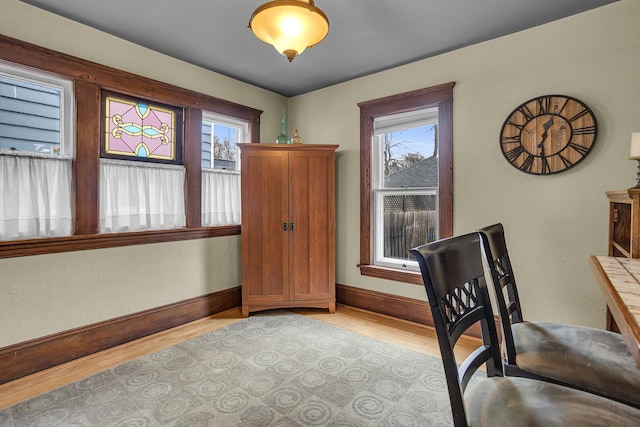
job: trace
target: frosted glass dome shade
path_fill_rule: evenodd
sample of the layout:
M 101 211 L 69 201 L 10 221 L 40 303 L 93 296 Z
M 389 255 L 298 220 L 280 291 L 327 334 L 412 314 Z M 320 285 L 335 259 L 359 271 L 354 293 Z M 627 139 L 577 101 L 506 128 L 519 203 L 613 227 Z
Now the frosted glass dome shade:
M 255 10 L 249 22 L 249 26 L 256 36 L 263 41 L 274 46 L 277 51 L 286 56 L 290 62 L 307 48 L 313 46 L 323 40 L 328 33 L 329 25 L 327 17 L 319 8 L 315 7 L 313 0 L 308 2 L 299 0 L 276 0 L 264 4 Z

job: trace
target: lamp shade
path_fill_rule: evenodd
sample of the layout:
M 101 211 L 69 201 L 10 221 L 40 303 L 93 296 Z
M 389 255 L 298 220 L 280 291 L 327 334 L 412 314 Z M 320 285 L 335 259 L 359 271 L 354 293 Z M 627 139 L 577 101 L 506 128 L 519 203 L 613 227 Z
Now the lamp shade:
M 629 159 L 640 159 L 640 132 L 635 132 L 633 133 L 632 134 L 631 143 L 630 154 Z
M 263 41 L 274 46 L 276 50 L 287 57 L 290 62 L 298 55 L 302 53 L 307 47 L 311 47 L 324 39 L 328 33 L 329 27 L 329 22 L 326 16 L 319 8 L 315 7 L 313 0 L 306 1 L 298 0 L 276 0 L 264 4 L 256 9 L 250 19 L 249 26 L 255 35 Z

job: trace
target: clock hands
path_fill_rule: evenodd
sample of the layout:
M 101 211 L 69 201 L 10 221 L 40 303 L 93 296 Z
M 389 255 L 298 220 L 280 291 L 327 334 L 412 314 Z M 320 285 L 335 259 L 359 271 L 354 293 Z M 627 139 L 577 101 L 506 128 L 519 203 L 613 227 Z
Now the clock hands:
M 542 140 L 538 147 L 542 144 L 548 135 L 548 130 L 553 124 L 553 117 L 551 117 L 547 122 L 543 124 L 544 131 L 542 135 Z
M 545 123 L 543 125 L 544 132 L 542 134 L 542 138 L 540 142 L 537 146 L 540 150 L 540 155 L 541 157 L 545 157 L 544 147 L 544 143 L 546 139 L 548 136 L 548 130 L 553 124 L 553 117 L 550 117 L 548 121 Z
M 542 174 L 549 173 L 550 167 L 547 161 L 544 147 L 544 143 L 548 136 L 548 132 L 549 128 L 553 125 L 553 116 L 551 116 L 548 121 L 543 124 L 544 133 L 542 134 L 542 138 L 540 142 L 537 146 L 540 150 L 540 156 L 542 163 L 541 165 L 542 169 Z

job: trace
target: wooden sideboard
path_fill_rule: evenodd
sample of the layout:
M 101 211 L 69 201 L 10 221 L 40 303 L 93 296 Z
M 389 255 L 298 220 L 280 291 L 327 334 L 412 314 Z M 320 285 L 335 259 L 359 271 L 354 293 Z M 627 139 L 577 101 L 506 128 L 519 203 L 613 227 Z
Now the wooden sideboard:
M 624 190 L 608 191 L 606 194 L 609 200 L 609 232 L 608 255 L 616 257 L 640 258 L 640 188 L 631 188 Z
M 635 258 L 640 258 L 640 188 L 630 188 L 630 189 L 610 191 L 606 192 L 607 197 L 609 201 L 609 222 L 608 245 L 608 255 L 612 257 Z M 608 304 L 606 316 L 606 328 L 611 331 L 620 332 L 619 328 Z

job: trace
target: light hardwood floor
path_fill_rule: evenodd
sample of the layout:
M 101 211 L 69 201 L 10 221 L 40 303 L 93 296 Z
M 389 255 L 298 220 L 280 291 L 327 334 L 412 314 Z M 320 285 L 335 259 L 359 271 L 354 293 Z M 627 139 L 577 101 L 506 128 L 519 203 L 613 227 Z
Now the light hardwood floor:
M 7 383 L 0 386 L 0 410 L 36 396 L 137 358 L 242 320 L 240 307 L 233 309 L 131 342 Z M 330 324 L 337 327 L 437 357 L 440 356 L 435 330 L 426 326 L 338 304 L 335 314 L 329 314 L 326 310 L 314 309 L 296 309 L 290 310 Z M 457 346 L 457 356 L 460 361 L 473 351 L 481 342 L 477 339 L 463 337 Z

